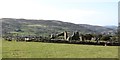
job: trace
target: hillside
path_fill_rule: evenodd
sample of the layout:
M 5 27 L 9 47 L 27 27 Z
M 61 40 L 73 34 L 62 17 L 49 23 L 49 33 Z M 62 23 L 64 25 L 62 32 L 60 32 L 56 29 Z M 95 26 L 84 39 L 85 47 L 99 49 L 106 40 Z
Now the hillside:
M 72 34 L 73 31 L 78 31 L 82 33 L 98 33 L 107 32 L 105 33 L 110 32 L 115 32 L 115 30 L 113 29 L 108 28 L 100 26 L 96 26 L 84 24 L 77 24 L 66 22 L 59 21 L 55 20 L 42 20 L 28 19 L 22 19 L 8 18 L 4 18 L 0 19 L 1 21 L 2 19 L 2 30 L 3 34 L 7 32 L 17 33 L 20 34 L 25 35 L 30 34 L 45 35 L 43 36 L 47 35 L 47 36 L 53 33 L 63 32 L 64 31 L 68 31 Z
M 117 29 L 119 27 L 112 25 L 108 26 L 104 26 L 104 27 L 113 29 Z

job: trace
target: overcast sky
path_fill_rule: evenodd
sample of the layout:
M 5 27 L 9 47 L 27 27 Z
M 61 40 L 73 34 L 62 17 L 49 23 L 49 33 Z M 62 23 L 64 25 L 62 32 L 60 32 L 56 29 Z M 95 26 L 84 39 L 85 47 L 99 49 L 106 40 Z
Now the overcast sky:
M 34 19 L 41 19 L 54 20 L 58 20 L 62 21 L 75 23 L 78 24 L 85 24 L 98 25 L 102 26 L 109 25 L 117 25 L 118 23 L 118 1 L 120 0 L 0 0 L 0 18 L 17 18 Z

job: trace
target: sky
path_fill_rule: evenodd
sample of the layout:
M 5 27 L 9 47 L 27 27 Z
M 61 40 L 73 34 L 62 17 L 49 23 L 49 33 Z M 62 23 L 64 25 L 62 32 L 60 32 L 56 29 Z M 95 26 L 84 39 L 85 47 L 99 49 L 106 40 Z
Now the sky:
M 0 18 L 18 18 L 31 19 L 35 19 L 52 20 L 57 20 L 67 22 L 71 22 L 77 24 L 84 24 L 97 25 L 101 26 L 112 25 L 116 25 L 117 27 L 118 23 L 118 1 L 120 0 L 0 0 Z

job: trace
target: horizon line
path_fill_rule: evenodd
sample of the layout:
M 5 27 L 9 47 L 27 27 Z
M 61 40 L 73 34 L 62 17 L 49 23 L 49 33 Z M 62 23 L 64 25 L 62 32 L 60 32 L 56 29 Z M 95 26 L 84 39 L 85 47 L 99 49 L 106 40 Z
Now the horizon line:
M 19 19 L 32 20 L 51 20 L 52 22 L 52 19 L 41 19 L 33 18 L 35 19 L 31 18 L 0 18 L 0 20 L 3 19 Z M 119 22 L 118 21 L 118 25 L 98 25 L 90 24 L 86 24 L 87 25 L 100 26 L 117 26 L 118 27 L 119 26 Z M 58 19 L 55 20 L 54 18 L 53 21 L 57 21 L 66 22 L 66 21 L 56 20 Z M 67 24 L 68 23 L 79 24 L 77 23 L 69 22 L 67 20 Z M 84 24 L 86 23 L 79 23 L 80 24 Z

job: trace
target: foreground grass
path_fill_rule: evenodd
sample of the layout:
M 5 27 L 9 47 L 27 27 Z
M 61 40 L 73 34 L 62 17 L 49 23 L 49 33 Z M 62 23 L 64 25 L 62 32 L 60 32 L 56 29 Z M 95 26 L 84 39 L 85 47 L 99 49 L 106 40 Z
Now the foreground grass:
M 87 45 L 71 44 L 65 44 L 49 43 L 33 42 L 19 42 L 11 41 L 13 42 L 3 41 L 3 48 L 2 55 L 3 53 L 3 58 L 117 58 L 118 56 L 118 47 L 116 46 L 101 46 Z
M 0 59 L 2 59 L 2 39 L 0 37 Z

